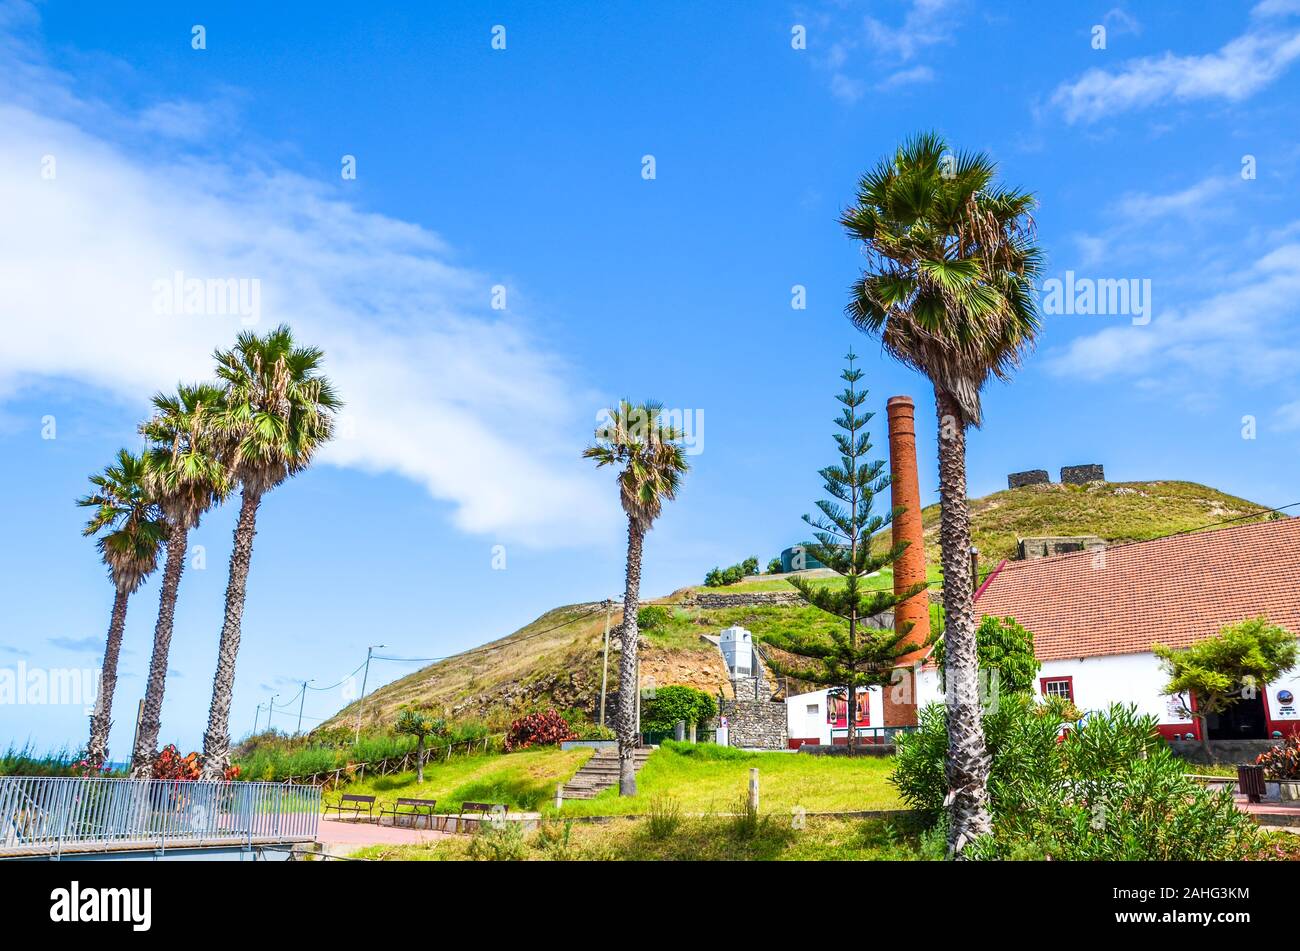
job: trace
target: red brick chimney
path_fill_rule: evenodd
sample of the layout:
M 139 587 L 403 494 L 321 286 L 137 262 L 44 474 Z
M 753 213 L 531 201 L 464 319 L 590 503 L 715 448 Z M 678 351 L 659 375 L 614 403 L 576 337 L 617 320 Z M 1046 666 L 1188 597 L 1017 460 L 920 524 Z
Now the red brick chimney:
M 894 508 L 902 507 L 905 511 L 895 517 L 892 524 L 892 537 L 895 545 L 905 541 L 910 543 L 893 567 L 895 593 L 900 594 L 909 588 L 927 581 L 919 484 L 915 446 L 914 403 L 909 396 L 893 396 L 887 402 L 891 481 L 891 500 Z M 916 725 L 916 687 L 909 669 L 905 692 L 897 687 L 885 687 L 884 719 L 886 726 Z M 923 591 L 897 606 L 895 613 L 896 628 L 910 621 L 912 626 L 905 640 L 920 644 L 930 637 L 929 596 Z M 922 652 L 916 651 L 901 659 L 900 663 L 911 664 L 922 659 Z

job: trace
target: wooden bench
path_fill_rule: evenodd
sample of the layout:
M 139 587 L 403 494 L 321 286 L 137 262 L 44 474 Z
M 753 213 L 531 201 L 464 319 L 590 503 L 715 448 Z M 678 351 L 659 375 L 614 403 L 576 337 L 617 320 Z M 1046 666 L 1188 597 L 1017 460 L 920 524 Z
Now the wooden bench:
M 504 814 L 506 806 L 502 804 L 475 802 L 462 802 L 460 813 L 457 819 L 457 832 L 461 829 L 464 820 L 468 818 L 470 814 L 477 814 L 476 825 L 481 826 L 483 817 L 498 809 Z
M 341 820 L 345 811 L 349 812 L 354 818 L 359 818 L 364 808 L 369 821 L 374 821 L 375 817 L 373 812 L 376 797 L 372 795 L 343 794 L 338 802 L 325 804 L 325 811 L 326 817 L 331 808 L 336 809 Z
M 426 828 L 432 829 L 436 800 L 415 798 L 398 798 L 395 803 L 382 805 L 380 812 L 381 822 L 384 815 L 391 815 L 393 819 L 393 826 L 397 826 L 399 817 L 415 818 L 422 817 L 426 818 Z

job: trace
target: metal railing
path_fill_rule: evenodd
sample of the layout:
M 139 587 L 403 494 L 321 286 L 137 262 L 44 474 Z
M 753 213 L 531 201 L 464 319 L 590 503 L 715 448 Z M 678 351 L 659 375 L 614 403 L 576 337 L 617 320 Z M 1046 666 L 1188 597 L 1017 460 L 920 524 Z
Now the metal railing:
M 163 849 L 197 845 L 253 845 L 259 842 L 314 839 L 321 814 L 321 789 L 317 786 L 296 786 L 259 782 L 225 782 L 6 776 L 0 778 L 0 857 L 8 856 L 138 848 Z

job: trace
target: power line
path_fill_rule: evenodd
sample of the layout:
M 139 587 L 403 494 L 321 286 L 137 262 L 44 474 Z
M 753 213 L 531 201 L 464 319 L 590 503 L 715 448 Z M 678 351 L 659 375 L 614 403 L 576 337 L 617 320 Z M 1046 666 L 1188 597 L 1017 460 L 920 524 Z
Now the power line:
M 523 641 L 539 637 L 592 616 L 602 608 L 599 604 L 586 612 L 539 631 L 516 637 L 505 643 L 491 644 L 447 656 L 424 658 L 408 658 L 380 655 L 374 655 L 369 659 L 403 663 L 431 663 L 480 654 L 502 649 Z M 346 683 L 366 665 L 364 660 L 350 673 L 334 684 L 324 687 L 318 687 L 306 684 L 284 704 L 277 704 L 272 700 L 269 705 L 271 710 L 287 711 L 293 709 L 293 704 L 303 695 L 305 690 L 326 691 L 335 689 Z M 301 714 L 301 718 L 323 723 L 330 717 L 320 718 Z

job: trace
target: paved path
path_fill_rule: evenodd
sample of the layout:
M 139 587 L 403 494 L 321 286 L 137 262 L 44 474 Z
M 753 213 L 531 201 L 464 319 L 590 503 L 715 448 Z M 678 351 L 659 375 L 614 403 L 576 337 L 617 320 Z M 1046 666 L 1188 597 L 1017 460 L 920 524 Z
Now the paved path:
M 337 852 L 352 851 L 369 845 L 380 844 L 410 845 L 433 842 L 450 837 L 451 833 L 434 830 L 414 829 L 368 823 L 323 818 L 319 825 L 317 840 L 327 846 L 339 847 L 330 850 Z

